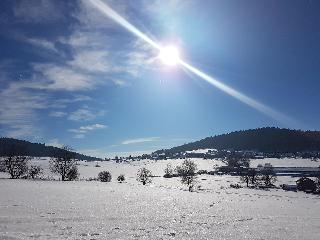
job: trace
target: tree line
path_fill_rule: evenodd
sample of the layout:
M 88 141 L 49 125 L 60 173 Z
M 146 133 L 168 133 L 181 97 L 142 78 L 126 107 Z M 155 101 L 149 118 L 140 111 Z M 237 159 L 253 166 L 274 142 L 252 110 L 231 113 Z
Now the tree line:
M 320 131 L 308 131 L 285 129 L 270 127 L 264 127 L 266 128 L 261 128 L 237 131 L 226 134 L 218 135 L 206 138 L 169 149 L 164 149 L 154 152 L 159 154 L 164 153 L 170 154 L 201 149 L 213 149 L 224 150 L 228 149 L 236 151 L 245 150 L 250 150 L 258 152 L 272 153 L 276 152 L 281 153 L 293 153 L 307 151 L 320 151 Z
M 15 139 L 13 138 L 0 138 L 0 157 L 2 156 L 3 157 L 7 156 L 12 155 L 13 151 L 16 155 L 24 156 L 41 157 L 53 157 L 58 153 L 63 153 L 64 149 L 51 146 L 46 146 L 45 144 L 39 143 L 32 143 L 28 141 Z M 76 158 L 80 160 L 96 161 L 101 159 L 94 157 L 88 156 L 78 153 L 74 152 Z

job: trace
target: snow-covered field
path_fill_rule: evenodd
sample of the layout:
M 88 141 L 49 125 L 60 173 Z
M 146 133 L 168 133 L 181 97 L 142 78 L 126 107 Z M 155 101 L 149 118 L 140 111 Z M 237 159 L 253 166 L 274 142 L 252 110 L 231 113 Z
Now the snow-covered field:
M 173 167 L 180 164 L 183 160 L 150 161 L 145 161 L 117 164 L 113 162 L 99 162 L 100 167 L 95 167 L 96 162 L 80 162 L 79 168 L 82 179 L 96 177 L 99 172 L 105 170 L 111 171 L 113 178 L 111 183 L 103 183 L 95 181 L 76 181 L 72 182 L 50 181 L 15 180 L 7 179 L 7 175 L 1 173 L 0 186 L 0 240 L 29 239 L 320 239 L 320 196 L 298 192 L 288 192 L 278 189 L 265 190 L 245 189 L 233 189 L 229 187 L 230 183 L 238 183 L 239 177 L 203 175 L 198 177 L 198 185 L 200 189 L 195 192 L 188 192 L 186 187 L 181 185 L 178 178 L 166 179 L 162 177 L 165 166 L 170 162 Z M 289 161 L 291 165 L 284 166 L 319 166 L 319 162 L 313 162 L 309 160 L 295 159 L 280 160 L 274 159 L 254 160 L 252 164 L 271 162 L 275 166 L 282 166 L 283 161 Z M 135 176 L 138 169 L 143 166 L 147 167 L 155 176 L 151 185 L 144 186 L 136 181 Z M 221 161 L 197 159 L 198 169 L 213 170 L 214 165 L 221 165 Z M 126 183 L 116 183 L 116 177 L 120 174 L 126 174 Z M 284 182 L 294 182 L 294 178 L 280 176 L 278 184 Z M 47 169 L 48 160 L 32 160 Z M 45 175 L 51 174 L 45 170 Z

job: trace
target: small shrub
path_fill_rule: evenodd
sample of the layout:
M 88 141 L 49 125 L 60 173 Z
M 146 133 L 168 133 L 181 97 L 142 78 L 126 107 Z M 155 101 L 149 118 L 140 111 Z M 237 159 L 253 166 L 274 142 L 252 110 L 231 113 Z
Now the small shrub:
M 86 179 L 86 181 L 98 181 L 98 178 L 94 178 L 90 177 L 91 178 Z
M 173 169 L 170 163 L 169 162 L 164 170 L 165 173 L 163 177 L 167 178 L 171 178 L 173 175 Z
M 145 185 L 148 183 L 151 183 L 152 181 L 151 176 L 152 178 L 152 174 L 151 171 L 144 167 L 140 169 L 139 168 L 137 175 L 137 181 L 142 182 L 144 186 Z
M 268 168 L 261 171 L 260 172 L 261 176 L 258 177 L 258 181 L 263 182 L 261 183 L 265 183 L 263 184 L 268 187 L 273 186 L 273 182 L 274 184 L 277 180 L 277 176 L 276 178 L 275 173 L 272 166 L 270 167 L 268 167 Z
M 317 188 L 316 182 L 309 178 L 305 177 L 302 177 L 296 181 L 297 185 L 297 189 L 300 191 L 311 192 L 315 192 Z
M 206 174 L 208 174 L 208 171 L 206 170 L 200 170 L 196 173 L 199 175 Z
M 99 181 L 104 182 L 111 182 L 112 177 L 110 172 L 108 171 L 103 171 L 99 173 L 98 176 Z
M 237 189 L 242 188 L 242 186 L 238 184 L 230 184 L 230 187 L 233 188 Z
M 196 174 L 197 166 L 195 162 L 191 160 L 185 159 L 181 165 L 176 167 L 176 171 L 177 173 L 181 178 L 181 183 L 186 185 L 189 187 L 189 191 L 192 191 L 196 181 Z
M 120 184 L 121 183 L 125 181 L 125 175 L 124 174 L 120 174 L 117 178 L 117 180 Z

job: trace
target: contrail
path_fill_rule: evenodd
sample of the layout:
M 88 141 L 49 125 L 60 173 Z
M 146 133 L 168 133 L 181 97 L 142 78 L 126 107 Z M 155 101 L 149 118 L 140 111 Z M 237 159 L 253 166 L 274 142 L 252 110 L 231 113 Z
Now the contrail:
M 217 88 L 245 104 L 253 108 L 277 121 L 283 124 L 293 126 L 298 126 L 297 122 L 289 117 L 254 99 L 249 97 L 244 94 L 225 84 L 219 81 L 182 60 L 179 60 L 180 65 Z M 100 0 L 89 0 L 97 9 L 110 18 L 152 46 L 160 51 L 162 47 L 130 23 L 105 3 Z

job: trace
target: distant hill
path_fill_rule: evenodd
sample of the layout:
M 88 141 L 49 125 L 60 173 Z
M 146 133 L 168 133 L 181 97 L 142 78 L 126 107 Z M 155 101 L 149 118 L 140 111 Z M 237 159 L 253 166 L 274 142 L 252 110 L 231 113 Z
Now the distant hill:
M 305 151 L 320 151 L 320 131 L 307 131 L 284 129 L 269 127 L 262 128 L 239 131 L 229 133 L 205 138 L 198 141 L 189 143 L 169 149 L 156 151 L 156 153 L 166 152 L 169 153 L 175 153 L 200 149 L 204 149 L 209 148 L 221 150 L 252 150 L 260 152 L 289 152 L 291 153 Z
M 13 151 L 20 155 L 30 156 L 35 157 L 52 157 L 56 155 L 57 154 L 61 153 L 66 150 L 51 146 L 46 146 L 45 144 L 39 143 L 32 143 L 27 141 L 10 138 L 0 138 L 0 156 L 7 156 L 8 154 L 9 153 Z M 76 158 L 80 160 L 86 160 L 90 161 L 101 160 L 101 159 L 94 157 L 84 155 L 79 153 L 74 153 L 76 154 Z

